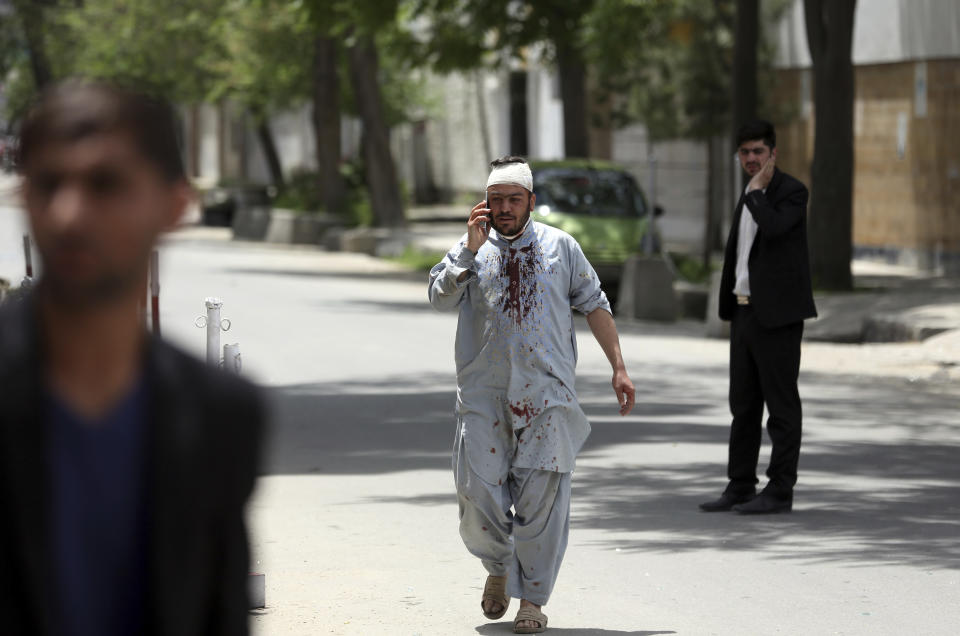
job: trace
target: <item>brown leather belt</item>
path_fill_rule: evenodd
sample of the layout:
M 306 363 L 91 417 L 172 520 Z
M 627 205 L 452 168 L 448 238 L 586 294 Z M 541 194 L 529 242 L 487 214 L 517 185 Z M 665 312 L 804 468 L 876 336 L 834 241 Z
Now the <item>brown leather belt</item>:
M 751 304 L 750 301 L 750 296 L 744 295 L 738 295 L 736 296 L 738 305 L 746 306 Z

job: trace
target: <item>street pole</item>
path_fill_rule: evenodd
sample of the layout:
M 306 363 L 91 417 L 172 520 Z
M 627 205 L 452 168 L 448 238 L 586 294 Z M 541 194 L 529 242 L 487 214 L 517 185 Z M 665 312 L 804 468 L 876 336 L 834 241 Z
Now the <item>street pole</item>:
M 205 304 L 207 311 L 206 322 L 207 338 L 206 361 L 213 366 L 219 366 L 220 358 L 220 340 L 222 299 L 214 297 L 209 297 L 205 299 Z
M 150 271 L 151 309 L 151 319 L 152 331 L 158 338 L 161 334 L 159 308 L 159 293 L 160 289 L 159 276 L 159 257 L 158 250 L 153 250 L 151 256 Z
M 34 276 L 34 269 L 33 264 L 31 243 L 29 235 L 25 234 L 23 236 L 23 246 L 25 261 L 25 279 L 23 280 L 22 287 L 30 287 L 32 284 Z
M 232 344 L 225 344 L 223 348 L 223 367 L 227 372 L 239 375 L 242 369 L 242 362 L 238 343 L 234 343 Z

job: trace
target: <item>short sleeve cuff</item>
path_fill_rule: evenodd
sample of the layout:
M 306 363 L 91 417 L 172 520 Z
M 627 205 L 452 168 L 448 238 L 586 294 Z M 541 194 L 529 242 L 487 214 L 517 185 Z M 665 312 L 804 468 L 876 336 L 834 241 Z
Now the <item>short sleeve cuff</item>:
M 611 306 L 604 292 L 602 290 L 597 294 L 595 295 L 587 301 L 575 307 L 576 310 L 586 315 L 588 315 L 597 309 L 601 309 L 605 310 L 612 315 L 613 314 Z

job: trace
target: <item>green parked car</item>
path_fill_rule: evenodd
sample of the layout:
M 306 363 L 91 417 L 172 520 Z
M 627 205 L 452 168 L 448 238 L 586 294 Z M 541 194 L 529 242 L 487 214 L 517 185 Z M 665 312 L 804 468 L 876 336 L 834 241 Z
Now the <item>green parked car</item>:
M 630 255 L 643 252 L 655 253 L 660 251 L 659 235 L 652 220 L 664 212 L 659 206 L 650 208 L 642 191 L 632 176 L 624 168 L 613 163 L 587 160 L 566 160 L 562 161 L 530 161 L 533 174 L 536 203 L 532 216 L 534 220 L 560 228 L 574 237 L 597 272 L 607 293 L 616 293 L 622 266 Z

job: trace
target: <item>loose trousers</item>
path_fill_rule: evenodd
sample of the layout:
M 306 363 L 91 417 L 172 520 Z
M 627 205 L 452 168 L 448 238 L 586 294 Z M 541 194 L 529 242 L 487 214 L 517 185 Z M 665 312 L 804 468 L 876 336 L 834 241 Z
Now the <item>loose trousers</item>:
M 797 478 L 802 426 L 802 408 L 798 388 L 801 342 L 803 331 L 803 322 L 768 329 L 759 323 L 750 305 L 738 307 L 731 324 L 729 402 L 733 419 L 730 432 L 728 466 L 729 494 L 752 493 L 758 481 L 756 471 L 762 436 L 762 420 L 765 402 L 769 413 L 767 428 L 772 444 L 771 460 L 767 472 L 769 482 L 765 490 L 773 495 L 786 498 L 790 497 Z
M 488 573 L 495 576 L 507 576 L 507 593 L 510 597 L 525 599 L 537 605 L 545 605 L 551 595 L 567 545 L 569 531 L 571 474 L 524 468 L 511 468 L 500 484 L 490 484 L 480 478 L 470 467 L 465 452 L 460 452 L 454 465 L 460 517 L 460 534 L 469 552 L 480 559 Z

